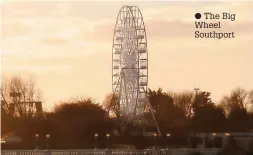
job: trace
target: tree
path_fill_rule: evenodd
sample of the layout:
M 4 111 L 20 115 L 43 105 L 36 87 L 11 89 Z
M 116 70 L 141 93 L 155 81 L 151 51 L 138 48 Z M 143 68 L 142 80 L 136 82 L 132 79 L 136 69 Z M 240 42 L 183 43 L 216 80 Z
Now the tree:
M 3 105 L 5 104 L 3 100 L 1 103 L 2 107 L 1 105 L 1 133 L 2 135 L 10 133 L 13 130 L 15 121 L 12 116 L 8 114 L 6 110 L 5 110 Z
M 197 94 L 196 95 L 193 101 L 193 108 L 194 112 L 193 116 L 191 120 L 191 124 L 192 128 L 194 131 L 203 132 L 217 132 L 224 131 L 226 120 L 225 114 L 222 108 L 218 107 L 216 107 L 211 98 L 211 93 L 209 92 L 207 92 L 203 91 L 205 92 L 200 92 Z
M 224 108 L 226 112 L 227 116 L 233 109 L 248 109 L 248 107 L 249 103 L 246 101 L 247 95 L 247 91 L 245 89 L 238 87 L 234 89 L 229 96 L 224 96 L 220 102 L 220 106 Z
M 202 92 L 198 92 L 200 93 L 196 94 L 192 104 L 193 111 L 195 112 L 197 109 L 202 107 L 206 105 L 213 104 L 214 104 L 211 99 L 211 93 L 209 92 L 204 91 Z
M 253 90 L 252 90 L 248 92 L 248 105 L 249 103 L 250 112 L 253 112 Z
M 228 117 L 229 127 L 230 131 L 237 132 L 248 132 L 250 129 L 250 118 L 248 114 L 246 109 L 242 108 L 239 109 L 235 108 L 236 109 L 231 109 L 233 110 L 229 113 Z
M 94 121 L 99 120 L 102 118 L 106 118 L 106 114 L 101 105 L 96 103 L 89 98 L 87 99 L 83 99 L 75 101 L 70 101 L 64 102 L 59 105 L 55 106 L 54 110 L 54 114 L 55 116 L 59 116 L 59 118 L 69 119 L 73 119 L 70 117 L 74 117 L 76 119 L 85 119 L 89 121 Z M 93 116 L 94 117 L 89 117 L 89 116 Z M 79 117 L 80 116 L 82 117 Z
M 4 104 L 2 104 L 4 110 L 9 114 L 16 117 L 22 117 L 33 116 L 36 112 L 34 107 L 32 103 L 38 104 L 34 101 L 39 101 L 41 95 L 39 90 L 36 90 L 35 85 L 35 81 L 32 79 L 26 81 L 20 77 L 16 76 L 9 79 L 7 79 L 3 78 L 1 90 L 1 100 L 2 100 Z M 26 103 L 30 101 L 30 104 Z
M 184 111 L 178 106 L 174 104 L 174 99 L 171 94 L 170 96 L 168 93 L 163 92 L 162 88 L 159 88 L 157 91 L 153 90 L 149 90 L 149 100 L 151 105 L 154 110 L 156 119 L 161 126 L 167 127 L 171 129 L 172 126 L 176 127 L 180 126 L 185 125 L 186 121 L 186 116 L 184 115 Z
M 94 143 L 94 134 L 97 133 L 100 135 L 104 135 L 107 133 L 111 132 L 113 128 L 113 124 L 111 124 L 107 115 L 107 112 L 103 109 L 101 105 L 94 102 L 90 99 L 83 99 L 81 100 L 64 102 L 57 106 L 56 106 L 50 119 L 52 123 L 53 127 L 51 128 L 51 132 L 55 138 L 52 144 L 54 148 L 70 148 L 74 149 L 83 148 L 92 148 Z
M 149 89 L 148 94 L 148 98 L 153 110 L 156 111 L 159 106 L 159 103 L 161 103 L 162 97 L 166 96 L 166 93 L 163 92 L 162 88 L 158 88 L 157 92 L 156 90 L 153 90 Z
M 120 117 L 120 111 L 119 98 L 116 94 L 112 93 L 112 94 L 107 95 L 104 100 L 103 102 L 103 106 L 109 114 L 109 115 L 113 117 L 118 118 Z
M 189 117 L 193 116 L 192 115 L 192 100 L 194 96 L 192 95 L 194 94 L 188 91 L 186 91 L 181 93 L 180 92 L 178 93 L 174 93 L 173 97 L 174 99 L 174 104 L 182 109 L 185 115 Z
M 26 81 L 20 77 L 16 76 L 15 77 L 7 78 L 3 77 L 1 91 L 0 89 L 1 97 L 1 109 L 2 111 L 1 116 L 2 134 L 14 133 L 17 135 L 25 135 L 25 130 L 27 130 L 26 126 L 28 126 L 29 122 L 35 121 L 35 118 L 32 116 L 38 116 L 34 114 L 39 114 L 35 110 L 34 104 L 40 103 L 39 109 L 42 113 L 42 109 L 41 102 L 36 102 L 38 98 L 36 97 L 40 97 L 39 91 L 36 90 L 35 85 L 35 81 L 31 79 Z M 37 111 L 38 109 L 36 105 Z M 30 102 L 29 104 L 27 103 Z
M 217 107 L 213 104 L 206 104 L 201 107 L 197 108 L 192 118 L 191 122 L 192 128 L 194 131 L 203 132 L 226 132 L 226 128 L 225 130 L 226 124 L 226 117 L 224 112 L 222 108 Z

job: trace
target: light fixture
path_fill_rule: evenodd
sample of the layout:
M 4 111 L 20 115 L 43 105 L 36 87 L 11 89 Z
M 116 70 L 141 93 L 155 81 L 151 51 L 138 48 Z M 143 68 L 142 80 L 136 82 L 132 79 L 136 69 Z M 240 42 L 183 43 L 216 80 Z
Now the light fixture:
M 48 140 L 50 138 L 50 134 L 47 134 L 46 137 Z

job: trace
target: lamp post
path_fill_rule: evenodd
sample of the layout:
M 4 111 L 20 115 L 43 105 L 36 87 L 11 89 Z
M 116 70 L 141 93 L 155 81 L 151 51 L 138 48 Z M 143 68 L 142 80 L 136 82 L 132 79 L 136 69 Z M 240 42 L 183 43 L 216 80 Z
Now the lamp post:
M 106 144 L 107 146 L 107 150 L 109 147 L 109 142 L 110 134 L 106 134 L 106 138 L 107 140 Z
M 50 134 L 48 134 L 46 135 L 47 143 L 47 147 L 46 145 L 48 151 L 49 149 L 49 142 Z
M 97 142 L 98 136 L 97 132 L 94 136 L 95 138 L 95 145 L 94 149 L 97 149 Z
M 157 133 L 154 133 L 153 137 L 154 135 L 154 148 L 152 149 L 156 149 L 156 141 Z
M 222 146 L 224 146 L 230 143 L 231 143 L 231 139 L 229 137 L 231 136 L 230 133 L 226 132 L 228 133 L 225 133 L 225 141 L 223 138 Z
M 213 148 L 216 148 L 215 143 L 215 139 L 216 133 L 214 133 L 212 134 L 213 138 Z
M 169 147 L 169 139 L 171 135 L 172 134 L 167 133 L 166 138 L 167 136 L 167 148 L 166 149 L 170 148 Z
M 39 134 L 35 134 L 35 141 L 36 145 L 35 150 L 38 150 L 38 144 Z

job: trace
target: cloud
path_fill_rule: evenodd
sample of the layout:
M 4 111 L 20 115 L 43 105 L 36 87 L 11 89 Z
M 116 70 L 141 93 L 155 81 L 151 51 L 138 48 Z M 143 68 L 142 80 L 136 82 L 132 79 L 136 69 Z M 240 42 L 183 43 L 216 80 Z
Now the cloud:
M 175 38 L 185 37 L 192 38 L 196 29 L 195 24 L 194 14 L 196 13 L 196 9 L 189 8 L 186 2 L 185 6 L 182 4 L 179 6 L 170 5 L 162 7 L 149 9 L 144 9 L 143 13 L 145 24 L 147 30 L 148 38 L 153 39 L 164 39 L 169 37 L 171 38 Z M 199 3 L 189 2 L 188 4 L 195 3 L 198 9 L 201 6 L 201 11 L 203 12 L 206 10 L 214 10 L 214 12 L 221 13 L 225 11 L 230 11 L 238 14 L 236 16 L 236 21 L 232 22 L 228 20 L 216 20 L 217 22 L 221 21 L 222 29 L 202 29 L 203 32 L 207 32 L 215 30 L 218 32 L 234 32 L 239 35 L 245 35 L 249 34 L 253 32 L 253 20 L 251 20 L 251 16 L 253 13 L 249 6 L 253 6 L 253 3 L 248 2 L 240 3 L 218 3 L 212 3 L 212 6 L 199 5 Z M 110 40 L 113 34 L 113 30 L 115 21 L 111 20 L 111 21 L 102 22 L 94 26 L 93 30 L 87 33 L 85 39 L 98 40 L 102 41 L 106 41 Z M 183 6 L 184 13 L 181 12 Z M 210 23 L 211 21 L 206 20 Z M 252 12 L 252 14 L 249 13 Z
M 157 39 L 171 38 L 178 37 L 187 37 L 192 36 L 194 29 L 194 25 L 190 23 L 179 21 L 171 21 L 153 20 L 149 20 L 146 22 L 146 26 L 148 38 Z
M 63 39 L 67 39 L 65 41 L 75 40 L 80 39 L 77 41 L 95 41 L 99 42 L 110 41 L 112 40 L 114 25 L 116 19 L 105 19 L 101 21 L 101 17 L 98 21 L 97 17 L 93 19 L 90 19 L 91 16 L 98 16 L 98 14 L 90 13 L 90 15 L 86 17 L 87 12 L 83 7 L 87 8 L 87 4 L 92 4 L 94 3 L 82 2 L 31 2 L 27 3 L 23 3 L 5 4 L 3 8 L 3 24 L 4 22 L 3 31 L 3 39 L 22 35 L 22 36 L 26 35 L 34 39 L 38 39 L 45 43 L 49 43 L 50 45 L 54 44 L 64 43 Z M 213 10 L 220 13 L 226 10 L 237 12 L 237 16 L 236 25 L 231 26 L 234 31 L 239 31 L 238 34 L 245 30 L 252 31 L 252 24 L 249 17 L 252 10 L 249 6 L 253 6 L 253 3 L 249 2 L 239 3 L 232 3 L 224 2 L 210 3 L 213 5 L 201 5 L 208 3 L 192 2 L 183 3 L 179 2 L 165 2 L 173 5 L 164 5 L 159 7 L 143 9 L 143 14 L 149 37 L 154 38 L 178 37 L 191 36 L 194 32 L 194 20 L 193 16 L 198 9 L 200 12 L 207 11 L 211 11 Z M 195 8 L 187 7 L 190 5 L 195 6 Z M 226 30 L 230 29 L 230 26 L 226 26 Z M 227 25 L 225 20 L 221 22 Z M 180 12 L 183 8 L 184 13 Z M 21 25 L 18 27 L 15 25 Z M 96 7 L 93 11 L 97 9 Z
M 32 73 L 39 75 L 38 78 L 39 87 L 44 91 L 45 98 L 51 101 L 61 100 L 63 96 L 69 96 L 78 94 L 90 96 L 94 96 L 99 99 L 102 99 L 104 95 L 111 91 L 111 51 L 113 32 L 116 17 L 122 3 L 112 3 L 106 2 L 97 4 L 92 2 L 18 2 L 16 3 L 7 3 L 2 6 L 3 10 L 2 18 L 3 26 L 2 51 L 3 74 L 13 74 L 24 75 Z M 226 90 L 235 85 L 240 84 L 246 87 L 252 86 L 251 80 L 253 77 L 249 67 L 252 66 L 252 47 L 250 43 L 253 41 L 252 31 L 253 27 L 252 22 L 252 2 L 241 3 L 215 2 L 190 2 L 186 3 L 182 2 L 138 2 L 144 17 L 148 38 L 149 60 L 149 80 L 151 89 L 161 85 L 165 88 L 175 89 L 179 88 L 186 89 L 191 89 L 195 83 L 199 88 L 206 88 L 212 92 Z M 212 11 L 216 12 L 229 11 L 237 13 L 237 19 L 233 25 L 223 20 L 224 27 L 221 31 L 235 31 L 237 34 L 237 38 L 233 40 L 199 40 L 195 39 L 193 34 L 195 30 L 194 19 L 194 14 L 198 11 Z M 71 94 L 69 94 L 69 88 L 71 88 Z
M 102 42 L 100 41 L 110 42 L 110 41 L 112 42 L 114 27 L 114 22 L 103 22 L 105 23 L 101 23 L 94 25 L 93 30 L 86 33 L 83 38 L 85 40 L 91 41 L 95 41 Z
M 7 66 L 2 68 L 4 73 L 4 71 L 20 72 L 18 71 L 27 72 L 33 72 L 37 70 L 41 73 L 52 71 L 56 71 L 58 72 L 64 70 L 64 71 L 68 71 L 68 72 L 70 71 L 70 67 L 69 66 L 65 66 L 61 64 L 60 66 L 45 66 L 45 64 L 42 66 L 33 66 L 29 65 L 13 66 Z
M 194 16 L 196 12 L 199 12 L 203 14 L 205 12 L 209 12 L 216 13 L 220 14 L 224 12 L 235 13 L 236 15 L 236 20 L 241 21 L 253 21 L 253 18 L 252 18 L 248 16 L 252 16 L 253 12 L 252 8 L 253 6 L 253 2 L 248 1 L 248 2 L 235 2 L 213 1 L 199 2 L 194 1 L 188 2 L 176 1 L 178 2 L 164 2 L 164 5 L 157 7 L 144 9 L 143 8 L 142 13 L 144 17 L 144 20 L 175 20 L 186 21 L 190 22 L 195 21 L 195 20 Z M 181 11 L 184 10 L 183 12 Z
M 29 2 L 29 4 L 23 3 L 8 4 L 3 6 L 3 33 L 3 54 L 4 62 L 11 65 L 10 61 L 17 61 L 17 59 L 22 59 L 23 63 L 28 62 L 31 64 L 39 63 L 40 61 L 59 63 L 57 58 L 63 60 L 67 58 L 71 59 L 82 57 L 93 52 L 98 53 L 103 52 L 110 53 L 111 51 L 113 32 L 115 21 L 112 16 L 111 19 L 97 19 L 89 20 L 89 16 L 82 13 L 81 9 L 87 2 L 69 3 L 71 2 Z M 173 48 L 175 50 L 182 44 L 186 47 L 192 48 L 191 41 L 195 46 L 199 43 L 193 41 L 195 28 L 194 21 L 191 21 L 193 12 L 201 6 L 201 10 L 209 10 L 214 6 L 220 10 L 226 6 L 228 6 L 227 10 L 238 10 L 242 11 L 244 16 L 247 11 L 248 5 L 252 5 L 253 3 L 236 3 L 232 4 L 224 3 L 212 3 L 212 6 L 202 5 L 193 2 L 185 3 L 172 3 L 172 5 L 163 6 L 143 10 L 149 44 L 152 50 L 158 49 L 163 51 L 165 48 Z M 239 20 L 232 24 L 223 22 L 224 26 L 223 31 L 235 31 L 238 37 L 237 41 L 241 40 L 246 34 L 250 35 L 253 31 L 253 23 L 250 21 L 243 21 Z M 198 44 L 202 47 L 205 45 L 211 48 L 213 41 L 205 42 Z M 221 41 L 214 44 L 221 46 L 224 42 Z M 188 7 L 188 5 L 195 5 L 197 8 Z M 186 12 L 182 13 L 180 8 L 183 8 Z M 46 8 L 45 12 L 43 8 Z
M 42 41 L 44 44 L 48 45 L 52 44 L 50 45 L 57 45 L 67 43 L 67 40 L 59 37 L 58 38 L 56 37 L 52 37 L 50 38 L 46 38 L 42 39 Z
M 4 19 L 2 19 L 2 39 L 14 38 L 16 37 L 23 36 L 30 33 L 31 32 L 30 27 L 20 22 L 16 21 L 7 21 Z

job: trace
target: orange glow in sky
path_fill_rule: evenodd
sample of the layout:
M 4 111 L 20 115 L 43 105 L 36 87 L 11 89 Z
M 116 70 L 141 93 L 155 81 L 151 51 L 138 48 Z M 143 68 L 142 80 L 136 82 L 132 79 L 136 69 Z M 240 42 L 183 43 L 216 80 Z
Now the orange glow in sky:
M 20 75 L 25 78 L 32 77 L 36 79 L 37 85 L 43 92 L 43 103 L 49 107 L 60 101 L 77 97 L 91 97 L 99 102 L 103 100 L 106 94 L 111 93 L 111 51 L 114 26 L 119 9 L 126 3 L 120 2 L 68 2 L 50 1 L 41 2 L 23 1 L 19 0 L 1 3 L 2 23 L 2 49 L 1 53 L 2 63 L 2 76 Z M 137 2 L 139 3 L 130 2 L 126 5 L 137 5 L 141 9 L 146 27 L 148 41 L 149 61 L 149 88 L 154 89 L 162 87 L 167 91 L 193 90 L 194 85 L 200 88 L 211 92 L 213 99 L 217 100 L 237 86 L 247 89 L 253 89 L 253 8 L 253 2 Z M 195 24 L 194 13 L 203 11 L 216 12 L 231 12 L 236 13 L 236 20 L 233 24 L 227 23 L 221 31 L 236 31 L 236 38 L 228 40 L 199 40 L 194 38 Z

